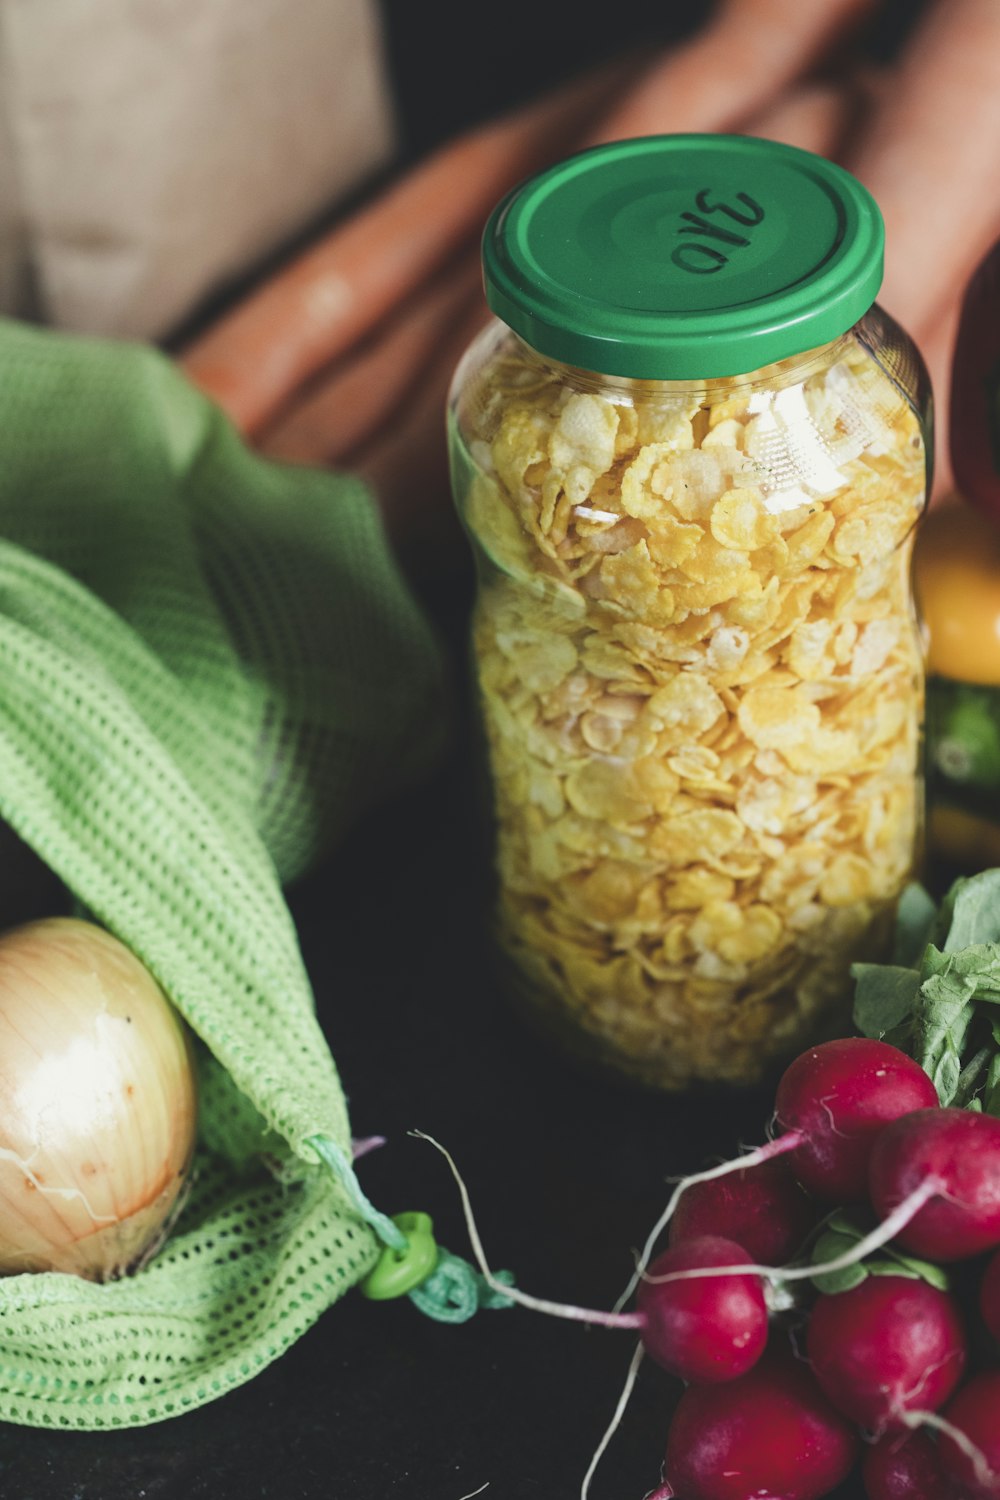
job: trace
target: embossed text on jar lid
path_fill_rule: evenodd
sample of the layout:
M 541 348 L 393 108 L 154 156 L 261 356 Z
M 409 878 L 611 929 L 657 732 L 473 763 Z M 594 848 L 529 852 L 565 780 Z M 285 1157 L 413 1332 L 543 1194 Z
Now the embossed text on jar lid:
M 540 353 L 586 369 L 640 379 L 684 380 L 741 374 L 833 340 L 853 325 L 875 301 L 882 277 L 884 232 L 880 211 L 868 191 L 846 171 L 825 159 L 799 149 L 750 137 L 714 135 L 676 135 L 633 139 L 592 148 L 542 172 L 511 192 L 492 214 L 483 239 L 486 298 L 495 313 Z

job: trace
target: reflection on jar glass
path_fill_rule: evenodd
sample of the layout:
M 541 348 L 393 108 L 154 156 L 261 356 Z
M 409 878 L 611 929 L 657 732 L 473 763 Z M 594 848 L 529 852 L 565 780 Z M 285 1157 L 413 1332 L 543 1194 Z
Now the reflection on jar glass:
M 494 797 L 500 943 L 531 1009 L 574 1046 L 647 1082 L 674 1089 L 698 1080 L 754 1081 L 809 1040 L 849 1027 L 850 963 L 881 956 L 893 902 L 913 869 L 920 842 L 923 662 L 910 591 L 910 549 L 926 492 L 925 393 L 919 361 L 904 334 L 872 304 L 871 280 L 847 327 L 821 344 L 787 353 L 749 374 L 718 375 L 718 353 L 704 355 L 712 374 L 696 377 L 698 348 L 685 352 L 685 379 L 600 375 L 544 353 L 499 321 L 468 350 L 454 385 L 449 423 L 456 500 L 479 564 L 473 647 Z M 789 150 L 751 141 L 763 159 L 787 169 Z

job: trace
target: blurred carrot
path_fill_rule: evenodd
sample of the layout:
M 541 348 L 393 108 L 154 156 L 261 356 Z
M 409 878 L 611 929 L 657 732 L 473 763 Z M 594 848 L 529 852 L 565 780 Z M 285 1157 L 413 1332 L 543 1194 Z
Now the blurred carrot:
M 591 133 L 594 140 L 679 131 L 733 131 L 802 74 L 839 38 L 875 7 L 875 0 L 764 0 L 725 0 L 708 25 L 688 42 L 663 54 L 632 84 L 624 101 L 612 109 Z
M 940 317 L 928 333 L 919 340 L 920 349 L 928 368 L 934 394 L 935 442 L 935 469 L 932 495 L 936 503 L 954 487 L 949 450 L 949 407 L 952 365 L 961 303 L 957 298 L 945 314 Z
M 885 215 L 887 235 L 886 279 L 880 300 L 921 341 L 932 334 L 936 322 L 960 296 L 966 280 L 1000 230 L 1000 197 L 997 192 L 997 162 L 1000 157 L 1000 4 L 995 0 L 951 0 L 929 7 L 893 70 L 890 85 L 856 148 L 844 162 L 871 190 Z
M 849 86 L 817 82 L 797 87 L 742 125 L 741 132 L 805 149 L 834 159 L 843 138 L 850 127 L 855 101 Z
M 218 401 L 246 434 L 256 435 L 294 391 L 342 353 L 479 233 L 496 200 L 516 181 L 570 149 L 583 126 L 622 84 L 633 62 L 620 59 L 503 118 L 473 130 L 435 152 L 365 208 L 354 214 L 226 314 L 182 354 L 181 363 L 191 378 Z
M 308 464 L 336 464 L 376 434 L 432 359 L 445 329 L 477 300 L 484 321 L 487 313 L 482 295 L 478 250 L 465 251 L 457 264 L 448 266 L 422 294 L 408 302 L 373 338 L 298 395 L 257 438 L 258 449 L 275 459 Z
M 820 0 L 790 8 L 785 0 L 728 0 L 708 28 L 692 42 L 669 51 L 645 78 L 634 57 L 624 57 L 442 147 L 250 295 L 183 352 L 181 362 L 191 377 L 221 403 L 245 433 L 256 437 L 304 384 L 343 354 L 478 235 L 492 205 L 515 181 L 593 138 L 593 121 L 611 122 L 611 134 L 635 134 L 637 129 L 724 129 L 772 97 L 834 34 L 874 0 Z M 608 113 L 613 101 L 628 100 Z
M 423 571 L 435 547 L 447 552 L 460 537 L 449 498 L 444 413 L 448 389 L 458 361 L 483 323 L 483 307 L 474 305 L 441 330 L 437 350 L 403 405 L 369 442 L 347 458 L 348 466 L 368 481 L 379 498 L 387 528 L 395 544 L 407 551 L 419 546 Z

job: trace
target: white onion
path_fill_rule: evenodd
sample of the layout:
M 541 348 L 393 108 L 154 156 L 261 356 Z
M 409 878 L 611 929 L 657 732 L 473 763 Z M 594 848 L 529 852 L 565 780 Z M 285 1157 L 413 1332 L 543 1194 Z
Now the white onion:
M 196 1094 L 190 1045 L 183 1023 L 147 970 L 116 938 L 89 922 L 55 917 L 19 927 L 0 936 L 0 1274 L 55 1270 L 103 1281 L 125 1273 L 155 1245 L 175 1205 L 191 1161 L 196 1133 Z

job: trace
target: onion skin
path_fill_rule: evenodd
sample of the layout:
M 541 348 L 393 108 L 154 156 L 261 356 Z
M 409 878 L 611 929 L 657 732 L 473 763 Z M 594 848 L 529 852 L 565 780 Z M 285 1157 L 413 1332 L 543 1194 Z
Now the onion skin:
M 0 1274 L 59 1270 L 101 1282 L 121 1275 L 155 1247 L 176 1203 L 193 1155 L 197 1121 L 195 1076 L 189 1039 L 183 1023 L 147 970 L 116 938 L 94 924 L 71 918 L 53 918 L 18 927 L 0 936 Z

